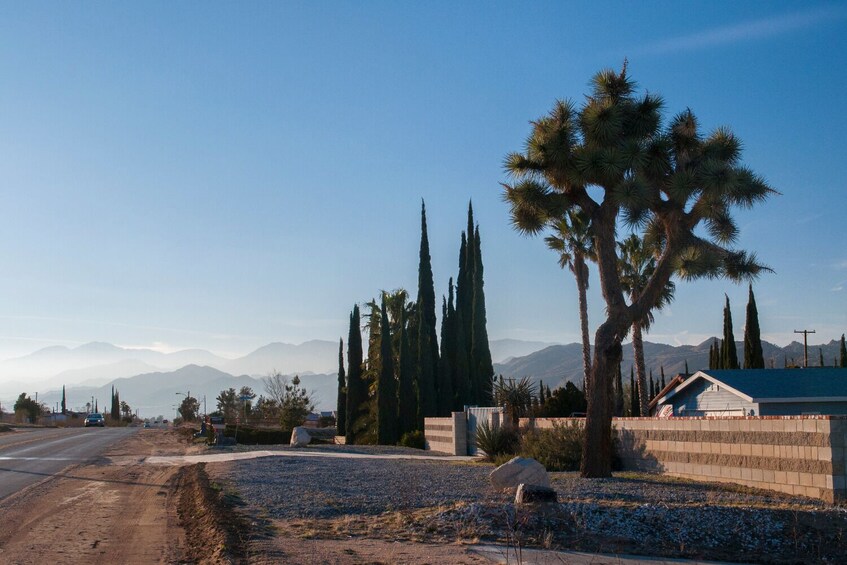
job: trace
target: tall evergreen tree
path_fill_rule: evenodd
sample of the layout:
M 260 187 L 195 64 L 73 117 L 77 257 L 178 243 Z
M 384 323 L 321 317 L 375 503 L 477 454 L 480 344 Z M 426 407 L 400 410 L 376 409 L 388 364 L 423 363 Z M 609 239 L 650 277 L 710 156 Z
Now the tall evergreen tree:
M 661 365 L 660 368 L 661 381 L 660 382 L 661 388 L 659 388 L 659 391 L 663 390 L 666 386 L 665 381 L 665 375 L 663 365 Z
M 634 368 L 631 364 L 630 377 L 630 415 L 633 417 L 639 417 L 641 413 L 640 412 L 640 406 L 639 397 L 637 389 L 637 384 L 634 377 Z
M 690 374 L 688 363 L 686 358 L 684 368 L 684 371 L 686 376 Z
M 449 416 L 455 406 L 455 396 L 453 387 L 454 371 L 451 362 L 455 357 L 452 351 L 455 347 L 455 341 L 447 299 L 443 297 L 441 328 L 441 353 L 439 361 L 437 390 L 438 398 L 438 416 Z M 450 298 L 452 301 L 452 279 L 450 279 Z
M 472 203 L 468 204 L 468 227 L 466 232 L 462 232 L 459 259 L 459 267 L 456 285 L 457 339 L 457 344 L 461 341 L 463 346 L 457 345 L 457 359 L 454 363 L 457 368 L 457 380 L 466 379 L 467 383 L 456 387 L 457 392 L 461 390 L 466 390 L 466 395 L 462 400 L 462 404 L 475 405 L 480 404 L 477 387 L 474 386 L 473 361 L 471 356 L 473 329 L 473 296 L 474 258 L 473 229 L 474 225 Z
M 624 399 L 621 369 L 620 364 L 619 364 L 616 371 L 614 388 L 615 402 L 615 415 L 619 417 L 623 416 L 624 410 Z
M 650 369 L 650 400 L 654 400 L 652 399 L 655 398 L 656 394 L 656 384 L 653 380 L 653 369 Z
M 395 445 L 398 440 L 398 409 L 397 386 L 394 368 L 392 344 L 390 329 L 389 318 L 386 307 L 385 295 L 383 294 L 381 306 L 381 330 L 379 336 L 379 340 L 381 363 L 376 389 L 377 399 L 377 443 L 381 445 Z
M 450 320 L 451 331 L 455 342 L 451 349 L 451 365 L 453 372 L 453 386 L 455 397 L 454 410 L 461 411 L 465 405 L 472 405 L 477 404 L 472 388 L 469 364 L 469 341 L 468 325 L 465 321 L 470 321 L 470 282 L 468 278 L 467 251 L 467 244 L 466 237 L 463 231 L 461 241 L 459 257 L 459 271 L 456 288 L 456 303 L 454 308 L 452 300 L 448 299 L 448 316 Z M 448 296 L 452 297 L 452 284 Z
M 346 436 L 347 391 L 346 378 L 343 355 L 343 339 L 340 339 L 339 343 L 338 364 L 339 362 L 338 376 L 337 399 L 336 423 L 337 429 L 337 435 L 342 436 Z
M 61 412 L 63 415 L 67 413 L 66 400 L 66 392 L 64 384 L 63 387 L 62 391 L 61 408 Z
M 487 330 L 486 309 L 485 303 L 482 254 L 479 228 L 477 227 L 474 236 L 473 311 L 473 329 L 471 354 L 472 364 L 472 381 L 478 389 L 478 401 L 485 406 L 490 406 L 493 401 L 493 383 L 494 373 Z
M 822 352 L 822 348 L 819 348 L 819 365 L 820 367 L 824 367 L 824 361 Z
M 357 439 L 354 430 L 354 426 L 361 414 L 368 397 L 367 386 L 363 378 L 362 369 L 363 358 L 359 308 L 357 303 L 353 308 L 350 318 L 348 341 L 348 360 L 346 422 L 345 427 L 347 444 L 355 444 Z
M 749 289 L 744 336 L 744 359 L 743 368 L 748 369 L 761 369 L 765 368 L 760 333 L 760 329 L 757 308 L 754 295 L 752 289 L 752 284 L 750 284 Z
M 840 351 L 839 366 L 842 368 L 847 368 L 847 345 L 845 345 L 845 334 L 842 334 L 840 341 Z
M 729 297 L 725 294 L 724 322 L 722 348 L 721 351 L 721 369 L 739 369 L 737 354 L 732 325 L 732 320 Z
M 438 405 L 436 388 L 438 363 L 438 346 L 436 332 L 435 297 L 427 230 L 425 205 L 422 201 L 421 216 L 421 237 L 419 261 L 417 309 L 417 381 L 419 397 L 419 423 L 422 430 L 423 418 L 436 416 L 438 412 Z
M 399 367 L 398 378 L 399 389 L 398 394 L 399 432 L 401 438 L 403 434 L 418 430 L 417 423 L 418 404 L 414 381 L 414 365 L 409 344 L 409 333 L 405 318 L 405 309 L 401 309 L 400 332 L 400 349 L 398 363 Z

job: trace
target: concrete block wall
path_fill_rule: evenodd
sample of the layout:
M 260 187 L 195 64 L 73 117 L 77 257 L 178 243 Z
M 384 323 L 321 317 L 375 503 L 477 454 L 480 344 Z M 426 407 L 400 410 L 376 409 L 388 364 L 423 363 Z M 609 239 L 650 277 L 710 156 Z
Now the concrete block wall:
M 829 502 L 847 501 L 847 418 L 838 416 L 796 416 L 766 417 L 687 418 L 658 419 L 652 418 L 617 418 L 613 420 L 618 442 L 617 450 L 625 469 L 649 471 L 698 480 L 733 483 L 819 499 Z M 532 424 L 539 428 L 552 427 L 553 419 L 536 419 Z M 582 424 L 585 419 L 561 419 L 560 422 L 575 421 Z M 522 419 L 522 425 L 531 423 Z
M 453 412 L 451 417 L 437 418 L 425 418 L 425 428 L 426 450 L 453 455 L 467 455 L 468 450 L 467 425 L 465 412 Z

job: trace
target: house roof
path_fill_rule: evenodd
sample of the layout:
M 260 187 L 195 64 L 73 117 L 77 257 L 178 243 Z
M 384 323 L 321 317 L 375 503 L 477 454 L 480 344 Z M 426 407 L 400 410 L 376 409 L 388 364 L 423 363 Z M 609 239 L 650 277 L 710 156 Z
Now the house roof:
M 847 370 L 840 368 L 809 368 L 805 369 L 755 369 L 733 370 L 713 370 L 699 371 L 660 398 L 658 402 L 663 402 L 677 394 L 692 383 L 701 378 L 723 386 L 730 391 L 751 402 L 758 403 L 793 402 L 818 402 L 847 401 Z

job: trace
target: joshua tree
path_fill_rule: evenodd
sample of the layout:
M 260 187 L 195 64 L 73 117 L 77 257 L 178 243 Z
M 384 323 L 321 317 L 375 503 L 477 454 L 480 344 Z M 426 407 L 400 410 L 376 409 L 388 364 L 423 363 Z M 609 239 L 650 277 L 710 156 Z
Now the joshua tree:
M 633 234 L 618 244 L 620 254 L 619 269 L 620 283 L 624 292 L 628 295 L 631 303 L 635 303 L 656 269 L 656 257 L 644 244 L 643 240 Z M 647 390 L 647 384 L 644 359 L 642 332 L 648 332 L 650 327 L 654 320 L 652 310 L 648 310 L 644 318 L 640 320 L 635 320 L 632 325 L 632 342 L 637 382 L 640 413 L 647 414 L 649 401 Z M 667 305 L 673 300 L 676 285 L 671 281 L 667 281 L 654 307 L 660 309 Z
M 590 378 L 591 368 L 591 359 L 586 292 L 589 285 L 589 270 L 586 261 L 596 259 L 594 251 L 593 241 L 589 232 L 589 218 L 584 214 L 576 210 L 572 209 L 566 212 L 565 217 L 552 219 L 550 226 L 553 232 L 545 238 L 548 248 L 555 251 L 559 254 L 559 264 L 561 268 L 569 268 L 574 275 L 578 291 L 578 299 L 583 355 L 583 377 L 586 387 Z M 521 230 L 520 222 L 515 222 L 516 229 Z
M 651 92 L 638 97 L 625 65 L 620 72 L 602 71 L 593 77 L 593 90 L 579 109 L 572 102 L 558 101 L 549 114 L 535 121 L 524 152 L 508 155 L 505 165 L 515 182 L 505 185 L 506 198 L 511 206 L 512 222 L 525 232 L 539 233 L 556 218 L 563 218 L 568 210 L 576 209 L 588 216 L 595 249 L 601 290 L 606 306 L 606 317 L 595 334 L 581 472 L 584 477 L 605 477 L 611 474 L 612 449 L 611 426 L 611 384 L 622 355 L 621 343 L 634 322 L 643 320 L 658 303 L 667 283 L 675 275 L 683 280 L 724 277 L 734 280 L 752 278 L 767 268 L 759 264 L 753 254 L 731 248 L 739 232 L 729 212 L 733 206 L 750 207 L 774 193 L 762 178 L 740 164 L 741 144 L 729 130 L 721 128 L 704 138 L 692 111 L 687 109 L 662 126 L 662 99 Z M 658 250 L 656 267 L 636 300 L 627 304 L 618 272 L 619 261 L 614 233 L 621 221 L 639 229 L 643 238 Z

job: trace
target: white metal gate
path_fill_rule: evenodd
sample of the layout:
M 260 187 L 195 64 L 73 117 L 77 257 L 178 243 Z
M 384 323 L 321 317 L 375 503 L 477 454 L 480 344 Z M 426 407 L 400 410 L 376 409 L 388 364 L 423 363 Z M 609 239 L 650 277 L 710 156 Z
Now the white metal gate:
M 491 426 L 499 426 L 502 422 L 504 411 L 503 407 L 472 407 L 466 406 L 465 411 L 467 419 L 467 435 L 468 455 L 477 455 L 476 435 L 476 431 L 478 423 L 486 422 Z

